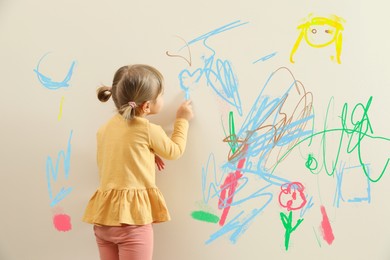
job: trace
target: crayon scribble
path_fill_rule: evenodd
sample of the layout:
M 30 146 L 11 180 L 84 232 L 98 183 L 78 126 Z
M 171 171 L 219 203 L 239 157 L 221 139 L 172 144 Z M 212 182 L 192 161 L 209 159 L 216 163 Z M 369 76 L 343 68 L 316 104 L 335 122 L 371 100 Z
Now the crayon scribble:
M 185 44 L 187 48 L 188 52 L 188 58 L 183 56 L 177 53 L 173 53 L 170 51 L 166 51 L 166 55 L 170 57 L 174 57 L 181 58 L 185 60 L 189 66 L 192 66 L 192 59 L 191 50 L 187 42 L 182 38 L 178 36 L 176 37 L 180 39 L 185 42 Z
M 304 188 L 302 184 L 298 182 L 291 182 L 289 183 L 284 184 L 279 188 L 281 188 L 281 192 L 279 193 L 279 197 L 278 197 L 280 205 L 285 208 L 289 211 L 296 210 L 300 209 L 304 207 L 307 201 L 306 202 L 306 197 L 304 193 Z
M 56 214 L 53 218 L 53 223 L 55 228 L 59 231 L 66 232 L 66 231 L 70 231 L 72 228 L 71 222 L 71 218 L 69 215 L 65 214 Z
M 60 172 L 60 165 L 63 165 L 63 175 L 65 180 L 68 180 L 70 171 L 71 143 L 73 132 L 71 129 L 68 141 L 66 152 L 62 149 L 58 154 L 54 163 L 51 156 L 48 156 L 46 160 L 46 179 L 50 202 L 50 207 L 58 207 L 58 204 L 66 198 L 72 191 L 74 187 L 68 187 L 62 186 L 59 190 L 55 190 L 60 186 L 59 176 Z M 73 61 L 63 81 L 55 81 L 40 72 L 40 65 L 43 60 L 49 53 L 46 53 L 39 61 L 34 71 L 37 75 L 39 82 L 46 88 L 50 90 L 57 90 L 57 89 L 69 86 L 69 82 L 72 77 L 73 72 L 76 62 Z M 58 231 L 68 231 L 72 229 L 71 221 L 71 217 L 61 209 L 60 212 L 54 212 L 53 221 L 54 228 Z M 65 97 L 63 96 L 60 101 L 59 112 L 57 118 L 59 122 L 62 117 Z
M 206 211 L 193 211 L 191 215 L 194 219 L 206 222 L 214 223 L 218 223 L 220 219 L 218 216 Z
M 366 201 L 367 203 L 371 203 L 371 183 L 369 179 L 365 175 L 361 174 L 362 170 L 362 166 L 359 165 L 347 167 L 345 162 L 340 162 L 339 170 L 336 171 L 336 190 L 333 204 L 336 208 L 340 208 L 340 202 L 344 202 L 353 203 L 353 202 L 360 203 Z M 357 187 L 353 190 L 362 194 L 359 197 L 354 194 L 349 194 L 345 193 L 343 187 L 344 177 L 352 175 L 354 180 L 358 179 L 362 179 L 363 187 L 360 191 Z M 370 169 L 368 165 L 364 165 L 368 170 Z
M 321 213 L 323 218 L 321 222 L 321 229 L 324 240 L 330 245 L 334 241 L 334 237 L 332 228 L 324 206 L 321 206 Z
M 298 142 L 292 147 L 287 150 L 280 158 L 271 171 L 274 172 L 278 164 L 282 162 L 285 157 L 298 146 L 299 146 L 306 142 L 311 143 L 314 138 L 321 138 L 321 140 L 326 140 L 330 134 L 338 134 L 339 136 L 337 152 L 333 154 L 328 153 L 326 150 L 326 143 L 321 141 L 321 151 L 318 156 L 314 156 L 311 153 L 308 157 L 312 162 L 314 157 L 316 162 L 319 166 L 317 168 L 325 171 L 328 176 L 333 176 L 336 171 L 336 167 L 340 160 L 340 156 L 342 151 L 354 157 L 359 163 L 361 170 L 370 182 L 377 182 L 381 179 L 388 168 L 390 158 L 385 159 L 385 160 L 380 167 L 382 169 L 375 175 L 370 173 L 367 166 L 368 164 L 364 159 L 364 153 L 361 146 L 370 140 L 378 140 L 388 142 L 390 142 L 390 138 L 374 135 L 373 127 L 370 122 L 369 111 L 373 99 L 372 95 L 367 101 L 366 105 L 359 103 L 355 105 L 350 114 L 349 113 L 349 107 L 348 103 L 344 103 L 340 116 L 341 122 L 340 128 L 328 129 L 326 121 L 322 130 L 304 138 Z M 319 172 L 313 170 L 309 166 L 308 170 L 314 174 L 319 174 Z
M 238 164 L 237 169 L 235 172 L 229 173 L 224 182 L 221 186 L 221 188 L 218 205 L 219 209 L 223 209 L 223 210 L 219 223 L 222 227 L 223 226 L 225 222 L 233 200 L 233 197 L 237 188 L 238 184 L 238 180 L 242 177 L 241 170 L 245 162 L 245 159 L 241 159 L 239 163 Z M 228 190 L 228 196 L 226 199 L 226 193 Z
M 62 112 L 64 100 L 66 98 L 62 97 L 60 103 L 59 112 L 58 117 L 58 121 L 60 121 L 62 117 Z
M 285 229 L 285 249 L 288 250 L 290 241 L 291 235 L 303 221 L 305 219 L 298 219 L 295 225 L 293 225 L 293 214 L 292 214 L 294 210 L 298 210 L 304 207 L 307 203 L 306 199 L 306 195 L 304 193 L 304 186 L 299 182 L 293 182 L 289 183 L 281 185 L 281 190 L 279 194 L 279 205 L 285 208 L 289 211 L 288 217 L 284 212 L 280 212 L 280 217 L 283 225 Z
M 269 59 L 274 57 L 277 53 L 278 52 L 275 52 L 270 54 L 260 58 L 261 59 L 258 59 L 252 63 L 254 64 L 261 61 L 263 62 L 268 60 Z
M 192 212 L 193 219 L 211 224 L 214 229 L 205 243 L 209 244 L 226 235 L 232 243 L 236 243 L 254 221 L 260 221 L 259 216 L 273 203 L 278 203 L 289 213 L 279 212 L 280 218 L 284 228 L 284 246 L 288 251 L 291 235 L 303 221 L 303 216 L 308 216 L 315 207 L 320 207 L 323 218 L 321 222 L 322 238 L 330 245 L 334 240 L 333 230 L 321 199 L 321 194 L 313 194 L 313 187 L 306 193 L 301 178 L 312 175 L 330 177 L 334 180 L 334 207 L 340 207 L 340 202 L 353 203 L 371 201 L 370 183 L 379 181 L 387 170 L 390 158 L 383 160 L 379 174 L 370 170 L 373 163 L 365 160 L 365 152 L 362 147 L 371 140 L 390 142 L 390 138 L 375 135 L 369 116 L 369 111 L 373 98 L 369 98 L 365 104 L 357 103 L 350 111 L 350 104 L 345 103 L 339 113 L 340 120 L 336 128 L 328 128 L 329 112 L 334 99 L 330 100 L 323 125 L 318 132 L 314 123 L 314 95 L 294 75 L 287 67 L 279 67 L 271 73 L 258 93 L 253 92 L 255 99 L 248 112 L 244 112 L 241 102 L 237 78 L 231 61 L 217 57 L 217 49 L 208 40 L 212 37 L 222 37 L 222 34 L 247 24 L 240 21 L 235 21 L 195 38 L 187 43 L 183 48 L 198 44 L 210 53 L 201 57 L 203 63 L 199 66 L 192 61 L 189 68 L 182 69 L 178 74 L 181 88 L 189 99 L 191 87 L 197 85 L 203 80 L 230 109 L 228 119 L 222 118 L 222 127 L 225 137 L 222 141 L 227 144 L 228 149 L 226 161 L 216 157 L 213 151 L 209 152 L 207 161 L 202 168 L 202 203 L 213 209 L 220 210 L 219 216 L 207 210 L 197 210 Z M 321 48 L 334 43 L 336 48 L 336 61 L 340 63 L 342 36 L 342 19 L 335 16 L 330 18 L 315 17 L 308 22 L 300 25 L 301 33 L 290 55 L 291 63 L 302 38 L 312 47 Z M 364 185 L 358 196 L 348 194 L 343 189 L 345 178 L 351 176 L 356 183 L 355 174 Z M 286 172 L 284 165 L 288 163 L 288 158 L 293 154 L 298 156 L 296 162 L 303 169 L 298 172 Z M 255 66 L 276 57 L 277 51 L 252 62 Z M 327 151 L 327 143 L 336 141 L 338 145 L 336 151 Z M 243 118 L 239 127 L 235 121 L 237 115 Z M 293 211 L 300 213 L 298 219 L 293 220 Z M 314 238 L 321 244 L 316 233 Z M 269 95 L 276 90 L 278 94 Z M 319 37 L 320 29 L 323 35 Z
M 291 235 L 303 221 L 305 219 L 298 219 L 294 226 L 293 222 L 293 218 L 292 211 L 289 211 L 288 217 L 285 213 L 281 212 L 280 215 L 281 220 L 283 225 L 285 229 L 285 236 L 284 234 L 285 240 L 285 247 L 286 251 L 288 250 L 290 241 Z
M 40 59 L 36 67 L 37 68 L 33 70 L 37 75 L 39 82 L 46 88 L 51 90 L 55 90 L 60 88 L 69 87 L 69 81 L 71 80 L 74 68 L 76 64 L 76 61 L 72 61 L 72 62 L 68 71 L 68 72 L 65 77 L 62 81 L 55 81 L 48 76 L 47 76 L 40 72 L 40 65 L 43 60 L 49 53 L 47 53 Z
M 215 49 L 208 43 L 209 38 L 238 27 L 247 24 L 240 21 L 236 21 L 211 31 L 192 40 L 185 44 L 187 48 L 192 45 L 201 42 L 206 50 L 210 52 L 209 56 L 202 57 L 203 62 L 202 67 L 198 67 L 191 70 L 183 69 L 179 74 L 179 80 L 181 89 L 185 92 L 186 99 L 189 99 L 190 93 L 190 89 L 194 86 L 198 84 L 201 79 L 205 79 L 207 83 L 219 97 L 226 102 L 236 108 L 238 113 L 242 116 L 241 100 L 238 91 L 238 82 L 235 74 L 232 69 L 230 61 L 217 58 Z
M 290 62 L 295 63 L 294 56 L 303 38 L 307 44 L 312 47 L 317 48 L 322 48 L 334 44 L 336 51 L 336 59 L 337 63 L 341 64 L 342 38 L 342 33 L 344 29 L 342 24 L 344 21 L 340 16 L 333 15 L 328 18 L 324 17 L 314 17 L 310 14 L 306 22 L 301 24 L 296 28 L 301 31 L 294 45 L 290 54 Z M 331 56 L 331 60 L 335 57 Z
M 73 189 L 72 187 L 67 187 L 69 188 L 62 187 L 58 193 L 54 195 L 52 186 L 52 182 L 57 182 L 59 173 L 59 166 L 61 162 L 63 165 L 63 170 L 65 179 L 69 178 L 70 165 L 71 151 L 71 142 L 73 131 L 71 131 L 68 141 L 66 153 L 63 149 L 58 153 L 57 158 L 55 162 L 55 167 L 51 156 L 47 156 L 46 167 L 46 174 L 49 196 L 51 202 L 50 205 L 52 207 L 56 205 L 67 196 L 70 194 Z
M 224 141 L 228 143 L 230 147 L 228 158 L 228 162 L 221 166 L 222 173 L 218 173 L 214 156 L 210 155 L 208 163 L 202 172 L 202 190 L 204 202 L 208 203 L 213 197 L 218 197 L 219 205 L 222 199 L 225 208 L 241 208 L 247 201 L 256 200 L 261 207 L 249 210 L 250 214 L 244 215 L 247 211 L 240 211 L 237 215 L 233 215 L 234 222 L 220 223 L 225 225 L 205 243 L 209 243 L 228 232 L 232 232 L 230 239 L 234 244 L 238 238 L 249 225 L 272 201 L 274 196 L 271 187 L 280 187 L 286 183 L 291 183 L 290 181 L 274 174 L 270 174 L 269 170 L 274 165 L 269 158 L 280 158 L 284 151 L 298 142 L 301 138 L 312 134 L 311 126 L 313 118 L 312 109 L 312 94 L 306 91 L 303 85 L 295 79 L 291 72 L 286 68 L 280 68 L 271 74 L 239 130 L 235 130 L 234 118 L 231 111 L 229 115 L 229 134 Z M 285 75 L 289 76 L 291 80 L 283 87 L 287 90 L 281 98 L 270 99 L 265 92 L 272 82 Z M 242 191 L 254 180 L 249 180 L 250 174 L 259 177 L 263 182 L 258 182 L 259 188 L 245 197 L 241 196 Z M 284 106 L 289 105 L 296 108 L 292 111 L 284 111 Z M 228 186 L 230 191 L 228 200 L 224 197 Z M 234 175 L 230 173 L 225 177 L 227 171 L 238 173 Z M 222 214 L 221 219 L 225 220 L 226 215 Z M 230 186 L 223 185 L 227 181 Z M 296 229 L 287 229 L 291 232 Z M 305 196 L 302 200 L 306 200 Z

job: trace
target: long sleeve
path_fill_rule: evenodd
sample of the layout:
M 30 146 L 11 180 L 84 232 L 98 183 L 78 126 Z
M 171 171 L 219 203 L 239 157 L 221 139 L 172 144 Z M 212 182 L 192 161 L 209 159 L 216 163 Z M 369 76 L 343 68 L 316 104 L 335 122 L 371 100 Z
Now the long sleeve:
M 189 125 L 188 121 L 184 119 L 180 118 L 175 121 L 174 125 L 174 129 L 171 137 L 168 137 L 164 130 L 159 126 L 151 124 L 150 127 L 150 146 L 153 151 L 157 154 L 165 159 L 172 160 L 177 159 L 182 156 L 185 150 Z
M 189 122 L 184 119 L 177 119 L 174 124 L 174 130 L 171 137 L 168 137 L 164 130 L 159 126 L 151 123 L 145 118 L 135 118 L 130 122 L 125 121 L 122 116 L 118 114 L 98 130 L 98 152 L 97 156 L 100 181 L 99 187 L 88 203 L 83 220 L 88 223 L 112 226 L 119 226 L 123 224 L 138 225 L 168 221 L 170 217 L 164 198 L 155 183 L 155 153 L 166 159 L 178 159 L 185 151 Z

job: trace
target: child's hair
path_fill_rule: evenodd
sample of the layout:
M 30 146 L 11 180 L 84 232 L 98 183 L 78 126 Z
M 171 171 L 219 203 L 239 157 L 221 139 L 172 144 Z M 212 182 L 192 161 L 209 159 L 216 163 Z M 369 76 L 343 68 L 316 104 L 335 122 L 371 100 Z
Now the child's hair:
M 152 66 L 139 64 L 120 67 L 116 72 L 113 80 L 112 87 L 102 86 L 97 90 L 97 97 L 102 102 L 106 102 L 112 96 L 116 107 L 118 111 L 125 119 L 130 120 L 137 116 L 142 112 L 140 108 L 146 101 L 150 101 L 154 102 L 163 91 L 163 86 L 164 80 L 162 74 Z

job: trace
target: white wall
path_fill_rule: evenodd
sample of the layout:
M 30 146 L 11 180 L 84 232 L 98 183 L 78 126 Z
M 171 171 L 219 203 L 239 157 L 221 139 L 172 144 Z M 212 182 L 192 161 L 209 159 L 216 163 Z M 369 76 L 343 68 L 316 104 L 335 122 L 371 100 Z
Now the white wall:
M 165 196 L 173 218 L 169 223 L 155 225 L 155 259 L 337 259 L 390 259 L 389 189 L 390 126 L 388 122 L 390 73 L 387 1 L 318 0 L 232 1 L 132 1 L 128 0 L 96 1 L 2 0 L 0 4 L 0 65 L 2 85 L 0 108 L 2 121 L 1 128 L 0 200 L 1 206 L 0 259 L 9 260 L 31 259 L 97 259 L 98 255 L 90 225 L 81 222 L 83 211 L 98 182 L 95 161 L 95 131 L 115 112 L 112 102 L 103 105 L 95 98 L 95 90 L 99 84 L 110 84 L 115 70 L 124 64 L 147 63 L 159 68 L 166 77 L 165 108 L 162 114 L 151 118 L 170 132 L 176 107 L 186 96 L 180 85 L 194 83 L 188 91 L 197 117 L 192 121 L 186 154 L 178 161 L 168 162 L 165 171 L 158 175 L 158 184 Z M 311 47 L 303 39 L 294 56 L 295 63 L 290 62 L 289 57 L 299 33 L 297 27 L 311 12 L 313 17 L 336 15 L 345 19 L 340 64 L 330 58 L 336 52 L 335 44 L 321 48 Z M 238 159 L 246 162 L 236 174 L 237 187 L 221 188 L 229 173 L 237 171 L 238 162 L 228 160 L 230 148 L 224 140 L 229 134 L 229 112 L 233 112 L 235 133 L 248 150 Z M 281 185 L 288 182 L 298 182 L 303 185 L 306 204 L 296 201 L 298 209 L 289 211 L 278 202 Z M 196 211 L 213 214 L 220 219 L 224 211 L 218 208 L 218 198 L 232 191 L 232 203 L 223 225 L 196 220 L 191 214 Z M 288 215 L 290 211 L 293 227 L 299 218 L 304 220 L 291 234 L 287 251 L 285 247 L 285 230 L 280 214 Z M 71 225 L 66 232 L 57 229 L 68 229 L 54 224 L 55 216 L 70 216 Z M 46 169 L 48 157 L 59 164 L 57 173 Z M 191 59 L 191 66 L 182 58 L 166 56 L 166 51 Z M 39 81 L 38 72 L 51 79 L 41 79 L 54 85 L 44 85 Z M 230 62 L 231 67 L 217 67 L 218 62 Z M 374 181 L 368 181 L 362 166 L 366 167 L 368 174 Z M 288 96 L 282 107 L 280 101 L 288 92 Z M 181 83 L 178 76 L 189 73 Z M 278 129 L 278 135 L 272 135 L 272 129 Z M 57 155 L 62 151 L 64 156 L 57 160 Z M 280 126 L 286 116 L 285 128 Z M 201 75 L 198 82 L 194 82 L 197 75 Z M 299 117 L 302 110 L 308 114 Z M 220 72 L 220 81 L 215 75 Z

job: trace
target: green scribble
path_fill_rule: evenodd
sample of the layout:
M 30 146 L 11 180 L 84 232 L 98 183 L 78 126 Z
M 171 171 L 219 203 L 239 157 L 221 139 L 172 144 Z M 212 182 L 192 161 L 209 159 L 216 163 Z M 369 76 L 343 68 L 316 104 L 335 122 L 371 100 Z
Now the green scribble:
M 212 223 L 218 223 L 219 221 L 219 217 L 211 213 L 203 211 L 193 211 L 191 214 L 192 218 L 200 221 Z
M 372 95 L 368 100 L 366 104 L 358 103 L 349 114 L 348 109 L 348 104 L 344 103 L 340 118 L 341 120 L 341 128 L 328 129 L 325 121 L 324 125 L 324 129 L 303 139 L 298 142 L 283 154 L 272 169 L 271 173 L 273 173 L 277 167 L 289 153 L 301 144 L 307 141 L 312 141 L 313 137 L 321 136 L 322 156 L 323 165 L 326 173 L 329 176 L 333 176 L 337 165 L 338 165 L 340 153 L 345 142 L 346 144 L 345 151 L 350 154 L 354 154 L 357 158 L 367 178 L 372 182 L 378 182 L 384 175 L 390 162 L 390 158 L 387 159 L 378 177 L 376 178 L 370 177 L 374 174 L 369 174 L 367 168 L 366 169 L 367 162 L 364 161 L 361 148 L 363 141 L 367 141 L 369 139 L 378 139 L 384 141 L 390 141 L 390 138 L 379 136 L 373 136 L 374 131 L 370 121 L 368 112 L 372 102 Z M 340 133 L 340 139 L 338 143 L 338 148 L 333 160 L 331 169 L 328 168 L 325 162 L 327 161 L 326 138 L 329 133 Z M 313 155 L 309 155 L 304 165 L 312 172 L 319 166 L 314 167 L 313 162 L 314 158 Z M 326 122 L 328 119 L 329 105 L 326 117 Z
M 319 239 L 316 231 L 315 230 L 313 226 L 313 231 L 315 235 L 317 242 L 320 248 L 321 247 L 322 247 L 320 239 Z
M 236 157 L 236 156 L 242 152 L 242 151 L 236 152 L 239 150 L 239 141 L 237 138 L 235 130 L 234 115 L 232 111 L 230 111 L 229 114 L 229 134 L 226 133 L 226 130 L 223 124 L 222 125 L 225 136 L 227 136 L 223 141 L 228 143 L 228 144 L 230 148 L 229 156 L 228 157 L 229 161 Z
M 312 155 L 314 154 L 309 154 L 305 164 L 306 168 L 308 169 L 313 173 L 314 173 L 314 169 L 315 171 L 318 167 L 318 162 L 314 156 Z
M 288 216 L 282 212 L 280 213 L 280 217 L 282 222 L 285 229 L 285 247 L 286 251 L 288 250 L 291 233 L 295 231 L 297 227 L 301 224 L 304 219 L 298 219 L 297 223 L 293 227 L 292 224 L 293 220 L 292 219 L 292 211 L 290 211 Z
M 234 119 L 234 115 L 232 111 L 230 111 L 229 116 L 229 128 L 230 140 L 229 144 L 231 148 L 233 154 L 235 153 L 237 149 L 237 145 L 235 129 Z

